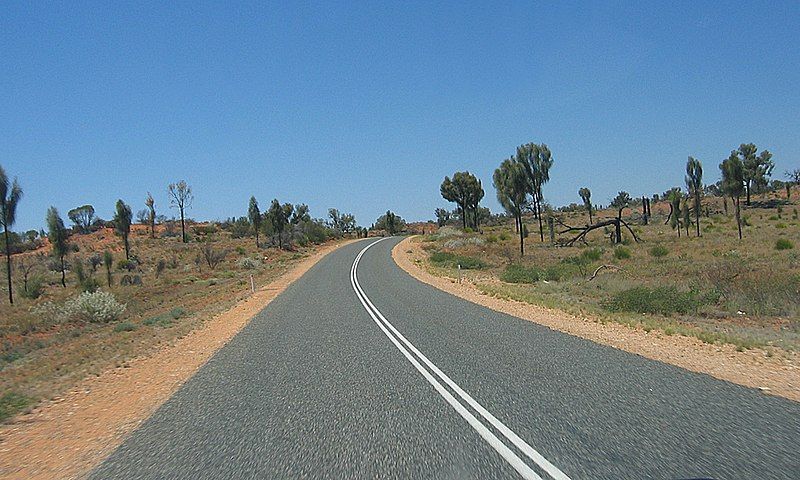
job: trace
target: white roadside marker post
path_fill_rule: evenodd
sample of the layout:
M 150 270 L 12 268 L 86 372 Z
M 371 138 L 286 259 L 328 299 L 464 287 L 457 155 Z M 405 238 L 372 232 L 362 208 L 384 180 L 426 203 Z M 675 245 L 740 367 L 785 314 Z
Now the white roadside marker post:
M 458 282 L 460 285 L 461 281 L 461 265 L 459 264 L 457 265 L 458 271 Z
M 252 274 L 250 274 L 250 279 L 251 293 L 255 293 L 254 279 Z

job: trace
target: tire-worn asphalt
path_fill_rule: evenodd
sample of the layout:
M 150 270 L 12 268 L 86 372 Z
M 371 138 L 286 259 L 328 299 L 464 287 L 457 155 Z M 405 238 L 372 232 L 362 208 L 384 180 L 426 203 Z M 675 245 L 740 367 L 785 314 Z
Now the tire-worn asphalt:
M 423 378 L 372 321 L 352 290 L 349 275 L 354 258 L 372 239 L 345 246 L 327 256 L 264 309 L 249 324 L 91 474 L 91 478 L 150 479 L 177 478 L 514 478 L 518 475 Z M 693 478 L 754 479 L 800 479 L 800 404 L 597 344 L 471 304 L 415 280 L 393 264 L 389 251 L 400 239 L 388 239 L 369 249 L 360 262 L 358 276 L 362 288 L 385 317 L 436 365 L 493 414 L 572 479 L 674 479 Z

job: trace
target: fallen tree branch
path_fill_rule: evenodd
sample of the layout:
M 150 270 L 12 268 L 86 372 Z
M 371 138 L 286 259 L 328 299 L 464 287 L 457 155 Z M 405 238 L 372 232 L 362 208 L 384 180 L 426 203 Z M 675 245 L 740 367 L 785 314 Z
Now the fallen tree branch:
M 598 267 L 587 281 L 591 281 L 596 278 L 599 272 L 603 269 L 608 269 L 613 271 L 617 271 L 621 270 L 621 268 L 614 265 L 605 264 Z

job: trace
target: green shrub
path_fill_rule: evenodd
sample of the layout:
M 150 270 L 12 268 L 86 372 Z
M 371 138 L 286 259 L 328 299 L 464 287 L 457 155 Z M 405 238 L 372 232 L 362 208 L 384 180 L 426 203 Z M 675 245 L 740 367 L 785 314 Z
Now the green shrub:
M 784 223 L 780 222 L 776 224 L 775 227 L 779 229 L 783 229 L 787 228 L 787 225 Z
M 499 240 L 504 241 L 506 241 L 510 239 L 510 235 L 506 232 L 504 231 L 499 234 Z
M 500 276 L 501 280 L 508 283 L 534 283 L 540 280 L 544 275 L 544 273 L 537 269 L 531 268 L 516 264 L 512 264 L 507 266 Z
M 768 218 L 768 220 L 772 221 L 776 221 L 780 219 L 778 216 L 773 215 Z
M 12 416 L 26 408 L 32 401 L 32 399 L 12 391 L 4 393 L 0 399 L 0 422 Z
M 455 268 L 460 264 L 462 269 L 484 269 L 487 265 L 482 260 L 472 257 L 445 252 L 434 252 L 430 257 L 431 262 L 444 266 Z
M 784 238 L 781 238 L 776 241 L 775 248 L 777 250 L 785 250 L 792 249 L 794 248 L 794 244 L 789 240 Z
M 133 331 L 137 329 L 136 325 L 129 321 L 125 321 L 118 324 L 114 327 L 114 332 L 122 332 Z
M 40 275 L 33 275 L 28 281 L 26 287 L 22 289 L 19 293 L 21 297 L 32 300 L 40 297 L 44 291 L 45 286 L 43 277 Z
M 186 310 L 181 307 L 175 307 L 169 311 L 153 317 L 151 317 L 143 321 L 143 325 L 150 326 L 157 325 L 163 327 L 170 326 L 173 321 L 185 316 L 187 314 Z
M 695 312 L 701 306 L 715 301 L 713 296 L 702 296 L 696 291 L 681 291 L 674 287 L 658 287 L 654 288 L 642 287 L 635 287 L 616 294 L 602 306 L 611 311 L 622 311 L 668 315 L 675 313 L 685 314 Z
M 236 253 L 240 255 L 244 255 L 246 254 L 246 250 L 245 248 L 241 246 L 237 246 L 235 249 Z
M 486 241 L 489 243 L 495 243 L 498 241 L 498 237 L 496 235 L 492 234 L 491 234 L 486 237 Z
M 587 263 L 579 257 L 571 257 L 560 263 L 546 267 L 544 271 L 544 280 L 551 281 L 561 281 L 573 277 L 578 274 L 585 275 L 585 266 L 589 263 Z M 568 261 L 572 258 L 572 262 Z
M 122 270 L 129 271 L 129 272 L 134 270 L 139 266 L 136 262 L 132 260 L 122 259 L 117 264 L 117 268 L 122 271 Z
M 624 246 L 618 246 L 614 251 L 614 258 L 618 259 L 619 260 L 628 259 L 630 258 L 632 254 L 630 249 Z
M 595 247 L 592 248 L 589 248 L 582 251 L 581 256 L 584 259 L 590 262 L 598 261 L 602 258 L 603 250 Z
M 649 251 L 650 255 L 657 258 L 663 257 L 667 255 L 668 255 L 669 251 L 665 246 L 661 245 L 654 245 Z

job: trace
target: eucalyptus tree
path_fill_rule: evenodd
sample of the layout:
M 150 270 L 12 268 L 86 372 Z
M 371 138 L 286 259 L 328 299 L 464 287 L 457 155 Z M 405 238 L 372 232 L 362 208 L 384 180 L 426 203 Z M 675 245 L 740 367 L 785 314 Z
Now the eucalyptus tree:
M 689 193 L 689 195 L 693 197 L 695 218 L 696 234 L 697 238 L 701 236 L 700 223 L 701 197 L 703 192 L 703 186 L 702 182 L 703 174 L 703 170 L 701 162 L 693 157 L 689 156 L 686 167 L 686 175 L 685 180 Z
M 148 221 L 150 229 L 150 234 L 151 238 L 155 238 L 154 230 L 156 218 L 155 201 L 151 194 L 148 191 L 145 201 L 145 205 L 147 206 L 149 213 L 148 217 Z
M 732 151 L 730 156 L 720 164 L 720 168 L 722 175 L 722 189 L 724 193 L 732 199 L 735 209 L 735 215 L 737 223 L 738 233 L 739 239 L 742 240 L 742 233 L 740 207 L 740 198 L 745 192 L 744 168 L 743 163 L 736 151 Z
M 65 275 L 66 269 L 66 257 L 69 252 L 68 233 L 60 216 L 56 208 L 52 206 L 47 210 L 46 221 L 48 228 L 48 239 L 51 245 L 52 251 L 52 255 L 59 260 L 61 276 L 62 287 L 66 287 Z
M 191 187 L 183 180 L 182 180 L 177 183 L 169 184 L 168 186 L 168 190 L 170 197 L 170 203 L 171 207 L 179 209 L 181 221 L 182 242 L 187 243 L 187 238 L 185 230 L 185 209 L 190 207 L 194 198 Z
M 589 188 L 585 187 L 579 189 L 578 193 L 582 200 L 587 210 L 589 217 L 589 224 L 593 224 L 592 215 L 591 192 Z
M 756 187 L 764 187 L 767 183 L 767 179 L 771 174 L 775 164 L 772 160 L 772 154 L 767 150 L 763 150 L 758 156 L 756 144 L 750 143 L 748 144 L 741 144 L 738 150 L 734 151 L 740 159 L 742 166 L 742 177 L 745 189 L 746 205 L 751 206 L 751 191 Z
M 79 207 L 69 210 L 67 216 L 74 224 L 79 231 L 83 233 L 88 233 L 96 211 L 92 205 L 84 205 Z
M 251 224 L 255 232 L 255 237 L 256 247 L 259 248 L 259 234 L 261 223 L 262 218 L 258 203 L 255 197 L 252 195 L 249 201 L 248 216 Z
M 544 243 L 542 215 L 543 193 L 542 186 L 550 180 L 549 171 L 553 164 L 553 160 L 551 152 L 546 144 L 541 144 L 529 143 L 517 147 L 516 160 L 523 164 L 529 183 L 533 201 L 533 210 L 538 220 L 540 236 L 540 240 Z
M 445 226 L 451 217 L 450 211 L 446 209 L 440 208 L 436 208 L 434 212 L 437 219 L 437 226 L 441 227 Z
M 472 174 L 467 171 L 463 172 L 456 172 L 453 176 L 452 180 L 446 176 L 440 187 L 440 193 L 444 199 L 457 204 L 462 218 L 463 228 L 466 229 L 468 225 L 469 211 L 473 212 L 472 219 L 473 226 L 477 229 L 478 221 L 477 208 L 484 195 L 484 192 L 480 180 Z
M 796 169 L 792 171 L 786 171 L 785 174 L 787 180 L 786 184 L 787 200 L 789 200 L 791 195 L 791 189 L 792 185 L 800 186 L 800 169 Z
M 281 206 L 280 202 L 274 198 L 267 213 L 267 217 L 269 220 L 274 232 L 278 235 L 279 249 L 283 249 L 283 234 L 288 223 L 293 210 L 292 204 L 286 203 Z
M 523 165 L 512 157 L 503 161 L 499 167 L 495 170 L 493 177 L 493 182 L 494 186 L 497 191 L 497 197 L 499 202 L 506 212 L 514 217 L 516 230 L 519 234 L 520 248 L 520 255 L 524 256 L 524 230 L 522 222 L 522 214 L 523 210 L 528 204 L 528 196 L 530 193 L 530 185 Z
M 9 302 L 13 305 L 12 276 L 11 252 L 10 229 L 15 222 L 17 205 L 24 194 L 16 177 L 10 185 L 7 174 L 1 165 L 0 167 L 0 224 L 3 228 L 4 233 L 5 247 Z
M 116 203 L 116 211 L 113 219 L 115 232 L 122 237 L 126 256 L 126 260 L 130 260 L 130 249 L 129 238 L 132 220 L 132 211 L 129 205 L 125 204 L 123 200 L 119 199 Z

